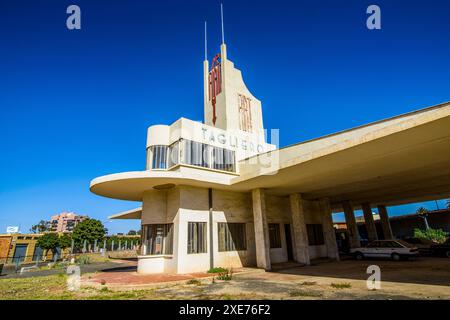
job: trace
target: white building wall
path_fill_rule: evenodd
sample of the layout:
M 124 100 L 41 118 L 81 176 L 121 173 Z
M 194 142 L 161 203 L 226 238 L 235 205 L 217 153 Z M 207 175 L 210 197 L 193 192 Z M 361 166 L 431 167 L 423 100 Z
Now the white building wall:
M 173 255 L 157 257 L 140 257 L 139 262 L 139 272 L 150 273 L 179 273 L 204 272 L 210 269 L 210 253 L 211 247 L 209 229 L 209 200 L 208 189 L 188 186 L 180 186 L 169 190 L 161 191 L 155 190 L 146 192 L 144 196 L 142 218 L 142 224 L 174 223 Z M 236 268 L 256 265 L 256 253 L 251 194 L 218 190 L 213 190 L 213 241 L 214 267 Z M 272 264 L 288 261 L 285 225 L 291 226 L 291 215 L 289 198 L 270 195 L 266 195 L 267 222 L 279 224 L 281 242 L 282 248 L 270 248 L 270 256 Z M 228 252 L 218 252 L 218 231 L 217 222 L 246 223 L 247 250 Z M 207 253 L 187 254 L 188 222 L 207 222 Z M 319 201 L 305 201 L 304 202 L 306 224 L 322 224 L 324 213 Z M 325 245 L 319 246 L 309 246 L 309 252 L 312 259 L 327 256 L 327 249 Z

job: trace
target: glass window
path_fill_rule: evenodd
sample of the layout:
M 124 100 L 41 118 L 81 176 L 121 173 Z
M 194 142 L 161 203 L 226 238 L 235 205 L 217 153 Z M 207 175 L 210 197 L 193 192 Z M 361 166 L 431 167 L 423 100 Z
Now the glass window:
M 217 147 L 213 147 L 213 169 L 217 169 L 218 170 L 234 172 L 235 170 L 235 153 L 234 151 L 221 148 Z
M 379 241 L 374 241 L 370 243 L 366 246 L 369 248 L 375 248 L 379 247 Z
M 168 166 L 169 168 L 178 164 L 179 164 L 179 141 L 178 141 L 174 143 L 169 147 L 168 164 Z
M 188 237 L 187 248 L 188 254 L 203 253 L 207 253 L 207 235 L 206 228 L 207 224 L 204 222 L 188 222 Z
M 306 225 L 307 229 L 308 239 L 309 245 L 323 245 L 324 243 L 324 239 L 322 225 L 320 224 L 308 224 Z
M 142 225 L 142 254 L 145 255 L 173 254 L 173 224 L 152 224 L 150 225 Z
M 188 140 L 183 140 L 183 162 L 186 164 L 204 167 L 209 167 L 209 162 L 210 164 L 209 157 L 209 145 L 204 144 Z
M 218 223 L 218 252 L 231 251 L 239 251 L 246 250 L 246 227 L 245 223 Z
M 401 244 L 394 241 L 389 241 L 388 247 L 395 248 L 403 248 L 403 246 Z
M 270 248 L 279 248 L 283 247 L 281 245 L 280 228 L 280 225 L 278 224 L 270 223 L 272 224 L 268 224 L 269 232 Z
M 152 169 L 166 169 L 167 167 L 167 146 L 164 146 L 161 145 L 157 146 L 153 146 L 149 148 L 151 148 L 152 156 Z

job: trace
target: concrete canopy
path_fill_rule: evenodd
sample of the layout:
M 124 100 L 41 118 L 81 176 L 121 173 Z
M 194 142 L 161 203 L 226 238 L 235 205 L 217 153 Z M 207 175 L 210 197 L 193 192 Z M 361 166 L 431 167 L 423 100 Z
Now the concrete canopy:
M 141 219 L 142 211 L 142 207 L 138 207 L 138 208 L 133 209 L 122 212 L 109 216 L 108 219 Z
M 91 191 L 102 196 L 128 200 L 142 200 L 143 192 L 161 184 L 188 185 L 246 192 L 256 188 L 265 188 L 268 193 L 283 195 L 302 192 L 304 199 L 329 198 L 334 210 L 339 210 L 341 201 L 351 200 L 356 204 L 368 202 L 374 205 L 378 204 L 391 205 L 450 197 L 450 102 L 395 117 L 280 149 L 271 153 L 278 159 L 277 171 L 259 165 L 251 164 L 249 160 L 258 161 L 264 154 L 239 162 L 239 176 L 215 173 L 201 169 L 194 169 L 187 171 L 128 172 L 100 177 L 91 181 Z

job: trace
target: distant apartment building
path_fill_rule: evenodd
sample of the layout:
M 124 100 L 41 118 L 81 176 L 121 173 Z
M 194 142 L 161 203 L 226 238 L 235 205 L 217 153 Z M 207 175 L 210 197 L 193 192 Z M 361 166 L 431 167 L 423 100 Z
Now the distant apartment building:
M 49 231 L 61 233 L 59 232 L 72 232 L 76 225 L 80 222 L 88 218 L 89 217 L 85 216 L 78 215 L 72 212 L 63 212 L 59 214 L 52 216 L 50 221 L 49 224 Z

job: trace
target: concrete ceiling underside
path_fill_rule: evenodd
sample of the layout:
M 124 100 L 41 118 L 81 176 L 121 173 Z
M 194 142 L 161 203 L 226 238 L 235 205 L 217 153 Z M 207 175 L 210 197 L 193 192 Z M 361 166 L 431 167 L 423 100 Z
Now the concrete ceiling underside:
M 450 197 L 450 116 L 406 130 L 322 157 L 280 170 L 276 175 L 259 177 L 243 183 L 239 188 L 243 187 L 247 189 L 264 185 L 268 193 L 279 195 L 287 195 L 293 193 L 302 193 L 306 199 L 329 198 L 334 209 L 338 210 L 342 201 L 349 200 L 354 202 L 356 206 L 365 202 L 380 204 L 392 205 Z

